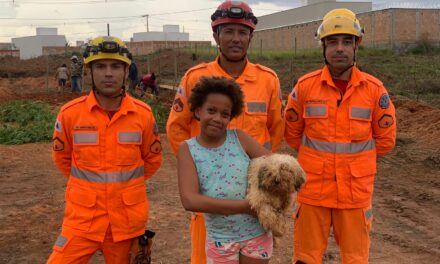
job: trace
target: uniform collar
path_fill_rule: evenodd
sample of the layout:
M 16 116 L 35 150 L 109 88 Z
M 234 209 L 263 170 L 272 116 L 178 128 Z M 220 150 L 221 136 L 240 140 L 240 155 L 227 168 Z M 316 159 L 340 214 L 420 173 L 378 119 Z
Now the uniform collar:
M 135 111 L 136 109 L 133 99 L 129 96 L 127 95 L 123 97 L 119 111 L 122 113 L 120 114 L 126 114 L 130 111 Z M 95 96 L 93 91 L 92 90 L 89 94 L 89 95 L 86 100 L 86 103 L 89 111 L 91 112 L 94 107 L 98 107 L 101 108 L 98 103 Z
M 251 63 L 246 57 L 246 65 L 242 73 L 235 81 L 240 84 L 244 83 L 246 81 L 255 81 L 257 78 L 256 69 L 255 64 Z M 231 76 L 226 72 L 225 72 L 221 66 L 220 67 L 219 60 L 220 56 L 218 56 L 214 62 L 214 65 L 216 69 L 216 71 L 220 71 L 224 76 Z
M 355 66 L 352 67 L 351 77 L 349 81 L 349 85 L 351 85 L 354 87 L 359 86 L 362 82 L 366 82 L 367 81 L 365 77 L 359 69 Z M 321 76 L 321 82 L 324 83 L 324 82 L 332 86 L 336 87 L 334 84 L 330 71 L 327 65 L 325 65 L 322 71 Z

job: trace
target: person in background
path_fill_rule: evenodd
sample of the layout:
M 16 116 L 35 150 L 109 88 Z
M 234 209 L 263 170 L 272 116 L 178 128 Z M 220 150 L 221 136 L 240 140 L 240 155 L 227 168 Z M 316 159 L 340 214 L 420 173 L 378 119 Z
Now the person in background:
M 247 51 L 253 36 L 253 32 L 258 21 L 248 4 L 240 1 L 224 1 L 211 16 L 213 36 L 219 48 L 220 54 L 214 61 L 207 63 L 202 63 L 188 70 L 180 82 L 167 123 L 167 134 L 172 150 L 176 155 L 181 142 L 200 134 L 200 123 L 193 115 L 188 105 L 188 100 L 193 88 L 202 76 L 222 76 L 237 81 L 244 95 L 244 111 L 229 123 L 229 128 L 238 128 L 248 134 L 267 149 L 275 153 L 278 149 L 284 133 L 284 124 L 282 116 L 282 109 L 280 85 L 278 77 L 274 71 L 262 65 L 251 63 L 247 57 Z M 192 241 L 192 247 L 191 264 L 206 264 L 205 243 L 205 225 L 202 213 L 194 213 L 192 217 L 190 229 Z
M 58 92 L 64 91 L 64 89 L 66 85 L 67 80 L 69 77 L 69 71 L 66 64 L 62 64 L 56 71 L 55 78 L 57 80 L 58 88 Z
M 138 68 L 136 64 L 133 59 L 132 55 L 130 53 L 130 58 L 128 58 L 132 61 L 129 68 L 129 72 L 128 76 L 129 82 L 129 93 L 133 96 L 135 95 L 135 91 L 136 87 L 139 83 L 138 70 Z
M 82 82 L 83 68 L 83 64 L 78 58 L 78 56 L 74 55 L 71 58 L 71 68 L 70 72 L 71 76 L 71 83 L 72 93 L 75 92 L 81 93 L 82 91 Z
M 140 83 L 140 85 L 142 93 L 141 97 L 143 97 L 148 88 L 151 88 L 152 93 L 156 99 L 159 95 L 159 88 L 156 77 L 154 72 L 150 73 L 152 74 L 148 74 L 144 75 Z
M 294 216 L 294 263 L 320 264 L 326 249 L 331 227 L 336 241 L 339 246 L 342 263 L 368 263 L 370 243 L 369 235 L 373 221 L 372 200 L 377 157 L 385 155 L 394 148 L 396 137 L 396 122 L 395 109 L 382 82 L 370 75 L 359 70 L 355 64 L 357 51 L 363 36 L 363 30 L 355 14 L 347 9 L 334 9 L 325 15 L 316 35 L 321 40 L 325 63 L 323 68 L 305 75 L 300 78 L 289 96 L 285 112 L 286 127 L 285 132 L 285 140 L 293 148 L 298 149 L 298 161 L 307 174 L 307 183 L 298 193 L 296 212 Z
M 90 72 L 93 87 L 90 93 L 65 104 L 58 114 L 53 135 L 53 147 L 52 156 L 55 164 L 67 179 L 65 212 L 61 232 L 55 243 L 47 263 L 87 263 L 96 251 L 101 250 L 106 263 L 129 264 L 129 253 L 135 238 L 144 234 L 148 218 L 148 202 L 145 183 L 159 168 L 162 160 L 161 145 L 158 129 L 151 108 L 146 104 L 129 96 L 124 90 L 130 64 L 129 51 L 119 38 L 107 36 L 94 38 L 88 45 L 84 53 L 84 61 Z

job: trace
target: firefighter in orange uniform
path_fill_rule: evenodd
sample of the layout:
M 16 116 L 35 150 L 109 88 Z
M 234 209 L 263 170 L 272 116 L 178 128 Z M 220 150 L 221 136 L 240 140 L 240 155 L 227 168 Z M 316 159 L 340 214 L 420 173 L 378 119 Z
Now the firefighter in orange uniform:
M 148 217 L 148 202 L 144 182 L 158 170 L 162 161 L 161 146 L 157 126 L 150 107 L 144 103 L 134 99 L 125 93 L 125 82 L 130 64 L 129 51 L 121 40 L 115 37 L 99 37 L 92 40 L 87 47 L 84 56 L 85 64 L 89 67 L 93 85 L 93 89 L 88 96 L 83 96 L 68 103 L 62 107 L 56 121 L 53 139 L 53 159 L 58 168 L 68 179 L 65 197 L 66 204 L 62 230 L 56 241 L 48 263 L 86 263 L 98 249 L 103 253 L 106 263 L 128 263 L 130 248 L 135 237 L 143 235 Z
M 317 32 L 317 36 L 321 41 L 326 64 L 324 68 L 310 73 L 300 78 L 289 97 L 285 112 L 286 127 L 285 138 L 289 145 L 298 150 L 298 160 L 307 174 L 307 182 L 299 193 L 294 226 L 294 263 L 305 263 L 309 264 L 320 263 L 327 246 L 328 235 L 332 226 L 336 241 L 340 249 L 342 263 L 368 263 L 370 241 L 369 237 L 373 216 L 371 205 L 374 181 L 376 173 L 376 157 L 385 155 L 392 150 L 395 144 L 396 132 L 395 109 L 382 82 L 370 75 L 359 70 L 355 65 L 355 54 L 362 39 L 363 31 L 354 13 L 347 9 L 334 9 L 327 14 Z
M 233 79 L 240 85 L 245 97 L 245 106 L 244 113 L 234 119 L 230 123 L 230 128 L 238 128 L 244 131 L 254 138 L 261 144 L 273 151 L 277 151 L 284 132 L 284 125 L 282 115 L 282 108 L 279 79 L 275 73 L 270 69 L 261 65 L 251 63 L 247 58 L 247 51 L 257 23 L 257 19 L 253 14 L 251 9 L 246 3 L 238 1 L 224 1 L 211 17 L 212 21 L 213 36 L 219 47 L 220 54 L 215 61 L 200 64 L 188 70 L 182 79 L 176 95 L 167 125 L 167 134 L 174 153 L 177 153 L 178 147 L 183 141 L 199 134 L 200 130 L 199 124 L 190 111 L 187 104 L 187 100 L 192 89 L 202 76 L 221 76 Z M 191 223 L 192 249 L 191 263 L 206 264 L 205 247 L 205 230 L 203 214 L 194 214 Z

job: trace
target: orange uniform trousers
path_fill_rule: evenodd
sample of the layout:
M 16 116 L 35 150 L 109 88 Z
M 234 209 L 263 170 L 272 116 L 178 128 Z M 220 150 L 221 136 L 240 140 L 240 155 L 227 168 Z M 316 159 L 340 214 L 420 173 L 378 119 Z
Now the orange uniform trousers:
M 340 249 L 341 263 L 346 264 L 368 264 L 370 241 L 369 234 L 371 229 L 373 216 L 371 207 L 351 209 L 339 209 L 322 207 L 303 204 L 298 204 L 296 212 L 294 226 L 294 262 L 299 261 L 310 264 L 322 263 L 322 258 L 327 246 L 330 229 L 332 226 L 335 239 Z
M 95 252 L 99 250 L 103 253 L 106 264 L 129 264 L 129 253 L 134 239 L 130 239 L 117 242 L 114 242 L 113 239 L 110 226 L 109 227 L 102 242 L 92 240 L 78 236 L 67 236 L 63 235 L 59 237 L 47 262 L 47 264 L 87 264 Z M 60 242 L 62 236 L 62 241 Z

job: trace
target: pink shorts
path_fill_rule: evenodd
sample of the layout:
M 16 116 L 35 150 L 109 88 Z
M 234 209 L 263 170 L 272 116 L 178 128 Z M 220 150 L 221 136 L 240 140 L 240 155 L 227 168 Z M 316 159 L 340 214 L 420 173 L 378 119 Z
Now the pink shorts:
M 218 242 L 207 240 L 206 245 L 207 264 L 213 264 L 217 263 L 228 264 L 238 264 L 240 254 L 251 258 L 258 259 L 268 259 L 272 256 L 273 246 L 273 239 L 271 233 L 266 233 L 262 235 L 248 240 L 237 242 L 232 242 L 228 243 Z

